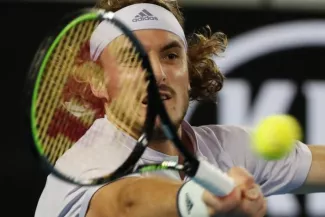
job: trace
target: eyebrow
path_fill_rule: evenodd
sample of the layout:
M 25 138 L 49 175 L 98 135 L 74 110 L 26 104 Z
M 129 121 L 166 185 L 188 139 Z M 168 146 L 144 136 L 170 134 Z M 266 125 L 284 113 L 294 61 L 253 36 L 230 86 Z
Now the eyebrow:
M 183 48 L 181 44 L 176 40 L 174 40 L 172 41 L 161 48 L 160 51 L 163 52 L 169 49 L 174 48 Z

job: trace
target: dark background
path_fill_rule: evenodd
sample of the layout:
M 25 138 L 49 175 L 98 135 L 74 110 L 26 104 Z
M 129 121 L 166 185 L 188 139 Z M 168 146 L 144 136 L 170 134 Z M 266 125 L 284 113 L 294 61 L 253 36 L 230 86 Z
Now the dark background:
M 25 78 L 29 65 L 40 42 L 47 32 L 52 29 L 65 13 L 81 8 L 94 5 L 89 3 L 12 3 L 0 2 L 1 11 L 0 15 L 1 33 L 0 50 L 2 63 L 1 102 L 2 123 L 3 127 L 1 159 L 2 171 L 0 181 L 3 189 L 1 197 L 4 201 L 1 216 L 33 216 L 38 198 L 44 186 L 46 174 L 37 164 L 30 151 L 26 138 L 26 118 L 24 109 L 26 105 L 22 98 Z M 324 67 L 325 48 L 317 47 L 302 48 L 279 52 L 260 57 L 236 69 L 229 75 L 229 79 L 238 78 L 247 80 L 253 89 L 252 101 L 262 82 L 271 78 L 286 78 L 294 80 L 298 85 L 309 79 L 317 79 L 324 82 Z M 320 18 L 325 20 L 325 15 L 321 13 L 297 11 L 277 11 L 265 9 L 245 9 L 186 7 L 185 13 L 186 21 L 186 32 L 191 32 L 209 23 L 213 31 L 221 31 L 226 33 L 230 39 L 235 36 L 258 27 L 290 20 Z M 215 103 L 204 103 L 198 107 L 194 115 L 190 120 L 195 125 L 217 123 L 218 117 L 217 109 Z M 295 114 L 304 125 L 306 120 L 305 111 L 305 99 L 299 93 L 288 112 Z

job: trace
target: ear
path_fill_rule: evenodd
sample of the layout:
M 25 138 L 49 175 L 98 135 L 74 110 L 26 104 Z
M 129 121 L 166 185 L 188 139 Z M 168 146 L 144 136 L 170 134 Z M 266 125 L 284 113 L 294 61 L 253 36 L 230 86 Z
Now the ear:
M 92 93 L 97 97 L 103 99 L 105 99 L 105 101 L 108 101 L 109 99 L 108 93 L 106 88 L 104 82 L 100 82 L 100 83 L 95 85 L 95 83 L 91 82 L 90 85 Z

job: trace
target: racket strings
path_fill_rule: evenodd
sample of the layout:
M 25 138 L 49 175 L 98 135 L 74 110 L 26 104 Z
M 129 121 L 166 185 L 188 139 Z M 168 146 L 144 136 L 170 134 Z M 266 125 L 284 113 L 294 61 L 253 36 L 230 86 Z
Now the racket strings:
M 144 96 L 146 92 L 146 87 L 144 83 L 145 74 L 141 67 L 141 59 L 133 47 L 130 41 L 122 38 L 120 39 L 116 39 L 115 43 L 111 43 L 111 44 L 106 51 L 111 64 L 112 65 L 116 64 L 116 68 L 112 67 L 112 69 L 118 71 L 112 74 L 110 70 L 102 79 L 95 78 L 91 79 L 92 85 L 97 90 L 101 90 L 103 85 L 103 80 L 109 84 L 111 82 L 118 83 L 119 93 L 105 104 L 106 118 L 116 127 L 112 128 L 109 128 L 109 132 L 103 132 L 100 130 L 104 130 L 104 126 L 100 126 L 100 128 L 90 134 L 92 138 L 87 141 L 96 141 L 97 136 L 101 137 L 103 133 L 108 133 L 104 135 L 106 143 L 105 147 L 108 154 L 114 150 L 115 156 L 114 157 L 119 159 L 123 163 L 128 155 L 126 154 L 120 154 L 119 149 L 127 147 L 132 152 L 131 146 L 126 145 L 134 141 L 140 136 L 135 130 L 140 131 L 140 127 L 135 124 L 139 122 L 137 113 L 138 113 L 142 106 L 141 100 Z M 101 174 L 94 171 L 88 174 L 84 174 L 83 178 L 91 179 L 107 173 L 103 172 Z M 93 155 L 97 160 L 106 159 L 104 151 L 100 153 L 94 153 Z M 91 159 L 86 160 L 88 155 L 86 153 L 85 156 L 81 156 L 82 162 L 78 163 L 86 166 L 90 163 Z M 126 47 L 128 51 L 129 52 L 124 52 Z
M 70 58 L 71 70 L 72 76 L 75 76 L 75 73 L 79 71 L 84 75 L 88 75 L 89 72 L 97 72 L 99 67 L 95 67 L 95 64 L 90 65 L 92 66 L 84 67 L 88 65 L 86 64 L 82 67 L 78 67 L 76 57 L 80 53 L 80 49 L 85 41 L 88 41 L 94 29 L 98 22 L 96 21 L 88 21 L 90 22 L 85 22 L 81 25 L 78 25 L 73 34 L 77 36 L 72 40 L 72 44 L 66 48 L 72 52 L 67 52 L 68 55 L 75 58 Z M 94 119 L 95 112 L 88 106 L 84 106 L 82 102 L 86 99 L 77 100 L 76 98 L 72 98 L 69 103 L 75 108 L 77 108 L 77 113 L 76 111 L 72 112 L 79 120 L 82 124 L 79 126 L 89 126 L 93 123 Z M 58 157 L 62 155 L 72 146 L 71 139 L 62 136 L 61 144 L 63 144 L 60 148 Z M 75 127 L 71 129 L 65 129 L 70 132 L 74 135 L 83 134 L 85 130 L 84 127 Z M 82 93 L 86 92 L 88 96 L 89 89 L 87 85 L 83 85 L 81 91 Z M 67 123 L 67 116 L 63 119 L 63 123 Z M 71 113 L 71 105 L 70 107 L 68 111 Z M 71 73 L 66 73 L 66 74 L 71 76 Z M 83 132 L 77 132 L 81 130 Z M 83 96 L 83 94 L 80 95 Z
M 55 110 L 50 108 L 56 107 L 54 105 L 58 102 L 58 98 L 55 96 L 59 93 L 56 92 L 61 89 L 62 81 L 55 81 L 62 76 L 59 74 L 61 70 L 61 64 L 57 64 L 57 62 L 60 63 L 64 60 L 64 56 L 60 54 L 59 50 L 63 49 L 64 45 L 63 41 L 61 41 L 58 46 L 53 55 L 49 61 L 49 66 L 45 69 L 44 76 L 44 80 L 42 83 L 43 87 L 40 90 L 39 95 L 44 98 L 39 97 L 45 102 L 38 102 L 39 108 L 38 114 L 41 119 L 42 117 L 42 122 L 39 123 L 43 131 L 40 132 L 42 136 L 41 139 L 43 144 L 47 144 L 44 150 L 48 158 L 52 162 L 55 157 L 55 147 L 49 143 L 52 143 L 49 137 L 46 136 L 46 131 L 51 121 L 50 117 L 54 115 Z M 45 91 L 48 89 L 56 91 Z M 52 77 L 47 75 L 51 73 Z
M 114 145 L 116 148 L 130 141 L 133 136 L 134 142 L 140 135 L 145 118 L 145 107 L 142 101 L 146 95 L 146 88 L 148 84 L 145 80 L 145 73 L 141 66 L 141 58 L 132 45 L 131 41 L 125 37 L 120 37 L 114 40 L 108 47 L 107 51 L 112 58 L 110 66 L 115 64 L 117 72 L 105 71 L 102 64 L 90 60 L 89 47 L 86 46 L 94 29 L 98 24 L 99 21 L 87 21 L 76 25 L 65 34 L 52 53 L 46 65 L 41 79 L 36 109 L 36 119 L 40 141 L 43 147 L 44 154 L 52 165 L 55 165 L 57 159 L 64 155 L 87 131 L 97 118 L 103 117 L 105 111 L 106 117 L 118 130 L 114 132 L 109 145 Z M 108 93 L 109 100 L 102 99 L 93 92 L 107 92 L 111 84 L 118 87 L 118 94 L 113 97 Z M 102 134 L 103 128 L 101 127 L 88 135 L 87 143 L 92 144 Z M 79 156 L 79 159 L 84 159 L 88 156 Z M 89 159 L 84 162 L 77 161 L 81 164 L 85 163 L 92 159 Z M 83 53 L 82 48 L 86 48 L 87 52 Z
M 142 66 L 136 63 L 135 61 L 131 67 L 135 69 L 134 74 L 138 81 L 134 81 L 129 85 L 128 92 L 124 94 L 128 97 L 130 92 L 130 98 L 134 100 L 128 100 L 128 98 L 127 97 L 123 98 L 124 100 L 121 104 L 129 103 L 128 106 L 132 107 L 133 104 L 133 113 L 137 115 L 139 111 L 142 106 L 142 104 L 141 100 L 145 97 L 145 93 L 146 93 L 143 88 L 147 85 L 142 82 L 145 78 L 144 79 L 145 72 L 144 74 L 141 67 Z M 143 123 L 142 122 L 140 126 L 134 126 L 138 123 L 136 123 L 136 118 L 129 118 L 123 121 L 126 123 L 126 126 L 133 126 L 137 131 L 142 128 L 141 127 Z M 132 133 L 132 129 L 129 129 L 128 133 Z M 132 96 L 131 93 L 138 93 L 134 96 Z M 137 57 L 135 58 L 138 58 L 138 54 Z
M 87 31 L 89 28 L 90 22 L 86 22 L 81 25 L 78 25 L 69 32 L 71 37 L 65 38 L 67 39 L 64 54 L 66 58 L 64 62 L 66 65 L 61 66 L 67 71 L 62 71 L 64 78 L 64 82 L 61 83 L 65 84 L 66 80 L 70 74 L 76 71 L 75 58 L 77 55 L 81 46 L 84 41 L 90 37 L 92 31 Z M 52 147 L 54 147 L 58 150 L 55 150 L 55 158 L 62 155 L 67 150 L 72 146 L 71 142 L 69 137 L 63 136 L 59 136 L 55 142 L 55 139 L 52 143 Z M 67 121 L 69 116 L 64 116 L 64 118 L 59 119 L 61 125 L 68 128 Z M 67 132 L 71 131 L 71 134 L 76 134 L 80 127 L 75 127 L 71 129 L 63 129 Z M 73 106 L 74 104 L 77 106 L 81 104 L 76 99 L 72 98 L 70 102 Z M 83 123 L 85 121 L 82 119 L 93 119 L 84 115 L 83 114 L 83 118 L 79 120 Z M 83 92 L 87 91 L 85 85 L 81 91 Z M 63 102 L 58 102 L 61 103 Z
M 82 31 L 84 25 L 78 25 L 74 28 L 69 33 L 63 40 L 64 45 L 63 52 L 59 52 L 59 56 L 63 56 L 64 58 L 61 63 L 57 63 L 57 65 L 61 65 L 60 68 L 60 79 L 58 83 L 61 85 L 58 89 L 58 95 L 62 95 L 61 91 L 63 88 L 70 71 L 73 70 L 73 65 L 74 59 L 70 57 L 76 56 L 77 51 L 78 53 L 78 48 L 81 44 L 79 38 L 84 38 L 84 31 Z M 51 141 L 52 154 L 49 160 L 56 161 L 57 157 L 64 153 L 69 146 L 69 138 L 64 136 L 58 136 L 56 139 Z M 57 123 L 64 127 L 68 126 L 64 124 L 67 120 L 67 116 L 63 116 L 63 117 L 58 119 L 59 123 Z M 62 105 L 62 102 L 59 101 L 60 97 L 55 97 L 56 100 L 52 101 L 56 104 Z M 71 129 L 63 129 L 63 131 L 67 131 Z M 70 130 L 75 130 L 74 128 Z M 76 37 L 73 36 L 80 36 Z
M 72 113 L 67 114 L 67 109 L 71 108 L 75 108 L 82 104 L 76 99 L 72 99 L 67 106 L 63 96 L 64 87 L 71 76 L 76 71 L 75 58 L 82 44 L 85 43 L 85 40 L 89 40 L 91 34 L 97 22 L 94 21 L 90 22 L 84 22 L 72 28 L 64 35 L 53 52 L 44 70 L 39 89 L 37 105 L 37 124 L 39 128 L 39 137 L 43 146 L 44 153 L 52 165 L 67 150 L 72 146 L 75 141 L 71 139 L 69 135 L 74 135 L 81 128 L 76 125 L 71 126 L 67 125 L 73 118 L 76 123 L 78 121 L 81 123 L 85 122 L 86 123 L 81 125 L 90 125 L 93 121 L 91 115 L 90 117 L 82 116 L 82 118 L 74 118 Z M 68 136 L 66 132 L 70 132 Z
M 139 132 L 142 126 L 141 120 L 136 121 L 139 117 L 138 113 L 142 105 L 141 101 L 144 97 L 146 86 L 144 78 L 145 74 L 141 67 L 141 60 L 136 50 L 132 46 L 131 42 L 125 38 L 121 38 L 120 40 L 115 43 L 113 43 L 111 48 L 113 53 L 117 53 L 117 61 L 119 64 L 119 70 L 121 75 L 121 79 L 122 83 L 119 94 L 121 97 L 116 98 L 107 109 L 107 113 L 111 114 L 109 118 L 120 128 L 128 134 L 135 138 L 139 138 Z M 124 52 L 120 51 L 124 48 Z M 123 139 L 121 143 L 125 142 Z

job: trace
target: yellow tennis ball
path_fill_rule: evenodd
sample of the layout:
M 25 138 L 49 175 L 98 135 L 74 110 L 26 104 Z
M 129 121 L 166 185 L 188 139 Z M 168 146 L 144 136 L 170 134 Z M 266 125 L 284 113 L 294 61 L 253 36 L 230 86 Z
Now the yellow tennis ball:
M 258 155 L 267 160 L 277 160 L 283 158 L 291 152 L 294 148 L 296 140 L 302 140 L 302 130 L 298 121 L 293 117 L 289 115 L 273 115 L 267 117 L 260 122 L 255 129 L 252 135 L 252 148 Z

